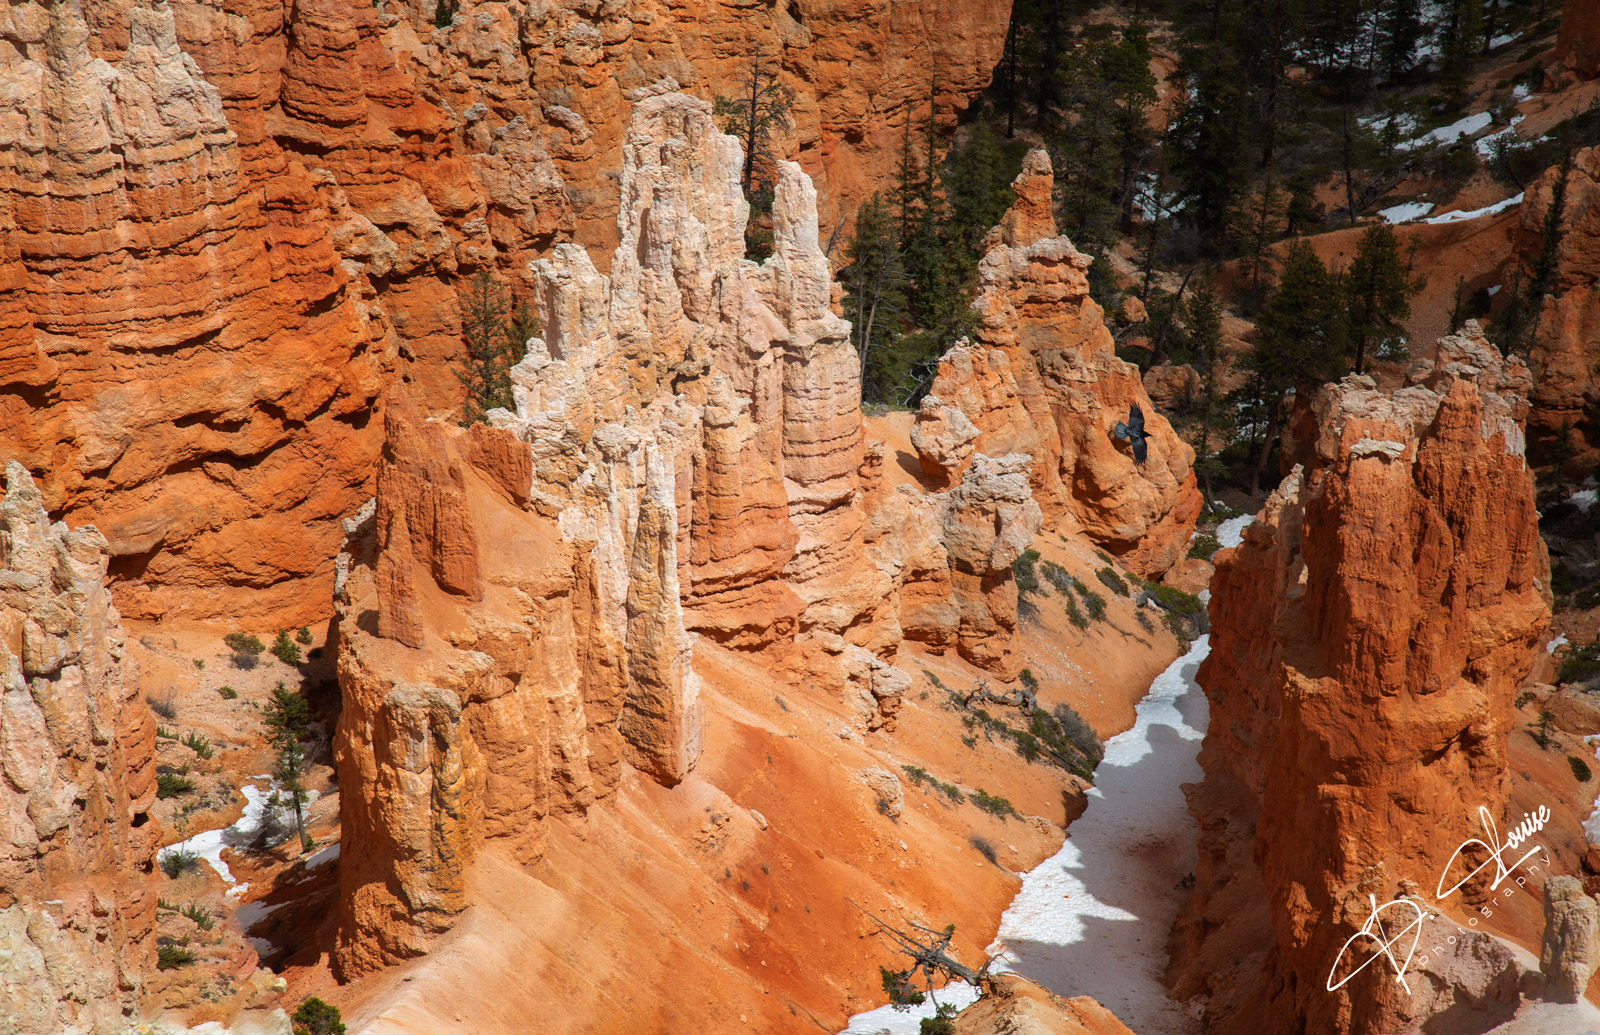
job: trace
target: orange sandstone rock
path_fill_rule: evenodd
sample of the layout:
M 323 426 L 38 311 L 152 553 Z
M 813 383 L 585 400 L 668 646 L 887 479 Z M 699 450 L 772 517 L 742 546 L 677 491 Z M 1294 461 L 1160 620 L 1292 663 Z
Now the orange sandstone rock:
M 1518 972 L 1509 951 L 1480 932 L 1462 936 L 1454 957 L 1433 952 L 1407 995 L 1389 971 L 1372 965 L 1334 993 L 1324 989 L 1342 945 L 1369 917 L 1369 894 L 1380 903 L 1419 889 L 1428 900 L 1458 844 L 1478 833 L 1475 808 L 1484 805 L 1504 831 L 1521 817 L 1506 817 L 1506 744 L 1513 722 L 1512 698 L 1531 665 L 1549 620 L 1548 562 L 1537 530 L 1532 473 L 1524 461 L 1521 425 L 1527 372 L 1479 338 L 1452 337 L 1413 371 L 1413 385 L 1384 396 L 1366 377 L 1352 376 L 1315 394 L 1316 432 L 1297 441 L 1299 463 L 1246 532 L 1243 546 L 1219 553 L 1211 600 L 1212 648 L 1198 678 L 1210 701 L 1211 719 L 1200 757 L 1205 779 L 1186 788 L 1200 831 L 1196 891 L 1174 934 L 1175 996 L 1209 993 L 1208 1032 L 1303 1030 L 1369 1033 L 1412 1031 L 1462 996 L 1484 1001 L 1517 997 Z M 1486 901 L 1482 876 L 1439 906 L 1459 914 Z
M 1562 11 L 1557 43 L 1557 56 L 1562 68 L 1582 78 L 1588 79 L 1600 74 L 1600 8 L 1583 0 L 1566 0 Z
M 0 1000 L 8 1031 L 29 1035 L 120 1030 L 138 1002 L 142 970 L 155 962 L 155 896 L 139 883 L 151 868 L 160 826 L 147 820 L 155 794 L 155 722 L 125 661 L 121 620 L 103 584 L 109 557 L 106 540 L 93 526 L 74 529 L 48 521 L 40 493 L 24 468 L 14 461 L 6 465 L 4 498 L 0 502 L 0 716 L 4 779 L 0 787 Z
M 1192 470 L 1193 452 L 1154 408 L 1135 367 L 1116 358 L 1100 307 L 1088 296 L 1087 258 L 1056 232 L 1049 205 L 1053 175 L 1044 152 L 1031 152 L 1013 186 L 1019 201 L 985 240 L 987 250 L 980 264 L 981 291 L 973 306 L 981 315 L 975 343 L 960 342 L 942 359 L 938 375 L 919 412 L 913 439 L 923 470 L 940 484 L 951 484 L 975 455 L 1029 454 L 1029 479 L 1048 528 L 1079 528 L 1140 575 L 1159 576 L 1180 559 L 1202 502 Z M 1142 408 L 1150 438 L 1148 462 L 1136 465 L 1126 445 L 1111 437 L 1112 425 L 1127 418 L 1131 404 Z

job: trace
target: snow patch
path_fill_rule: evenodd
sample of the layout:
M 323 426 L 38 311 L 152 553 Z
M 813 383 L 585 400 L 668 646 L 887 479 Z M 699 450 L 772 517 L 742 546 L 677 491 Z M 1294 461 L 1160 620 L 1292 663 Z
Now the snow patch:
M 1165 941 L 1182 897 L 1173 890 L 1195 866 L 1196 829 L 1179 785 L 1202 778 L 1197 755 L 1208 717 L 1208 703 L 1193 678 L 1210 647 L 1206 636 L 1156 678 L 1137 707 L 1134 727 L 1108 740 L 1084 814 L 1074 822 L 1060 852 L 1023 877 L 1023 886 L 1004 915 L 991 953 L 1003 953 L 1008 966 L 1064 996 L 1091 995 L 1136 1031 L 1152 1035 L 1197 1031 L 1190 1009 L 1167 998 L 1161 978 L 1167 964 Z
M 1567 501 L 1575 506 L 1584 513 L 1588 513 L 1597 501 L 1597 489 L 1584 489 L 1573 493 L 1569 496 Z
M 1584 830 L 1588 840 L 1592 844 L 1600 843 L 1600 795 L 1597 795 L 1590 815 L 1584 822 Z M 1584 738 L 1585 743 L 1594 749 L 1597 762 L 1600 762 L 1600 735 L 1591 735 Z
M 247 801 L 240 819 L 230 826 L 206 831 L 159 850 L 157 858 L 158 865 L 170 854 L 185 849 L 203 860 L 229 885 L 237 884 L 227 865 L 220 857 L 223 847 L 237 848 L 249 843 L 260 830 L 270 792 L 264 793 L 255 785 L 245 785 L 238 788 Z M 307 791 L 303 805 L 308 805 L 317 799 L 318 791 Z M 231 895 L 241 894 L 248 884 L 228 890 Z
M 1475 149 L 1480 156 L 1488 157 L 1491 152 L 1491 147 L 1494 141 L 1506 138 L 1510 135 L 1514 139 L 1515 127 L 1526 118 L 1522 115 L 1517 115 L 1512 120 L 1510 124 L 1504 129 L 1480 138 L 1475 143 Z
M 919 1035 L 921 1019 L 935 1017 L 937 1005 L 931 997 L 928 1002 L 901 1012 L 888 1005 L 853 1016 L 841 1035 Z M 977 1000 L 977 990 L 964 982 L 953 982 L 934 993 L 940 1003 L 949 1003 L 962 1010 Z
M 1493 122 L 1493 114 L 1489 112 L 1480 112 L 1460 119 L 1453 123 L 1435 129 L 1421 136 L 1412 138 L 1396 145 L 1396 150 L 1408 151 L 1439 143 L 1451 143 L 1465 136 L 1471 136 L 1491 126 Z
M 1546 647 L 1547 653 L 1553 655 L 1558 648 L 1569 643 L 1568 639 L 1563 633 L 1549 642 Z
M 1381 210 L 1377 214 L 1388 223 L 1395 224 L 1404 223 L 1425 216 L 1435 208 L 1435 204 L 1430 202 L 1409 202 Z
M 1466 211 L 1453 211 L 1426 219 L 1425 222 L 1430 225 L 1439 225 L 1475 219 L 1500 213 L 1521 204 L 1524 197 L 1523 192 L 1512 197 L 1476 210 Z
M 1241 515 L 1222 522 L 1217 528 L 1217 538 L 1220 545 L 1224 547 L 1238 547 L 1242 542 L 1244 529 L 1256 520 L 1254 515 Z

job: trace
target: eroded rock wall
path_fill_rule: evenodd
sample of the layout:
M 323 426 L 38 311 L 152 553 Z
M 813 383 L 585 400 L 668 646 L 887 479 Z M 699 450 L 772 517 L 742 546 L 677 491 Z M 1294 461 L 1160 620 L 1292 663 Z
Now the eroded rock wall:
M 1544 301 L 1534 330 L 1528 356 L 1535 383 L 1527 432 L 1536 460 L 1559 452 L 1556 443 L 1564 438 L 1576 465 L 1593 464 L 1600 455 L 1600 427 L 1594 416 L 1600 399 L 1600 378 L 1596 374 L 1595 357 L 1600 354 L 1600 290 L 1595 289 L 1600 267 L 1600 147 L 1577 151 L 1567 176 L 1559 226 L 1554 284 Z M 1561 170 L 1552 167 L 1529 189 L 1521 207 L 1517 233 L 1517 255 L 1528 269 L 1538 262 L 1544 247 L 1543 232 Z
M 1462 997 L 1516 997 L 1517 973 L 1507 949 L 1477 931 L 1460 938 L 1456 958 L 1432 959 L 1411 981 L 1427 991 L 1409 996 L 1390 971 L 1372 965 L 1333 993 L 1324 988 L 1341 948 L 1378 903 L 1420 892 L 1428 905 L 1464 914 L 1486 880 L 1435 904 L 1435 885 L 1460 841 L 1477 832 L 1476 807 L 1485 806 L 1503 831 L 1522 818 L 1507 816 L 1506 755 L 1516 689 L 1529 670 L 1549 620 L 1548 562 L 1537 530 L 1532 473 L 1524 461 L 1521 422 L 1530 381 L 1520 360 L 1506 360 L 1469 325 L 1465 335 L 1440 340 L 1434 358 L 1413 364 L 1407 387 L 1386 396 L 1360 375 L 1326 387 L 1313 400 L 1318 434 L 1299 445 L 1303 461 L 1273 494 L 1238 548 L 1219 555 L 1210 608 L 1213 646 L 1198 675 L 1212 713 L 1200 756 L 1205 779 L 1185 787 L 1200 830 L 1195 892 L 1174 935 L 1175 995 L 1209 994 L 1208 1033 L 1293 1030 L 1367 1033 L 1411 1031 Z
M 882 448 L 864 449 L 856 361 L 846 324 L 830 311 L 831 278 L 818 239 L 814 189 L 797 165 L 783 164 L 774 207 L 774 254 L 761 265 L 745 259 L 738 143 L 716 130 L 710 105 L 664 82 L 632 93 L 633 117 L 623 164 L 617 252 L 603 275 L 579 246 L 562 243 L 534 267 L 543 332 L 512 372 L 515 411 L 496 410 L 468 431 L 413 410 L 398 388 L 386 406 L 386 437 L 373 508 L 348 522 L 350 542 L 340 566 L 340 676 L 345 698 L 338 743 L 345 849 L 338 963 L 351 976 L 421 952 L 463 909 L 463 872 L 486 839 L 502 839 L 518 859 L 539 858 L 552 816 L 580 817 L 617 786 L 623 761 L 665 786 L 682 782 L 698 761 L 705 732 L 694 638 L 767 654 L 767 664 L 841 696 L 864 732 L 889 727 L 912 679 L 892 663 L 906 636 L 956 650 L 994 672 L 1013 674 L 1017 598 L 1009 566 L 1040 527 L 1022 456 L 976 457 L 953 490 L 930 494 L 884 486 Z
M 1028 454 L 1029 481 L 1048 528 L 1083 532 L 1138 574 L 1157 578 L 1181 558 L 1202 502 L 1192 469 L 1194 454 L 1151 403 L 1136 367 L 1117 358 L 1099 306 L 1090 298 L 1086 273 L 1090 260 L 1057 233 L 1052 211 L 1053 175 L 1046 153 L 1035 149 L 1012 185 L 1018 202 L 984 240 L 980 292 L 973 305 L 981 317 L 975 341 L 958 343 L 941 361 L 938 374 L 917 415 L 913 439 L 924 472 L 939 484 L 952 484 L 977 455 Z M 1144 412 L 1150 454 L 1144 464 L 1136 463 L 1127 444 L 1112 437 L 1113 425 L 1127 420 L 1134 404 Z
M 1561 21 L 1557 42 L 1557 56 L 1560 68 L 1581 78 L 1588 79 L 1600 74 L 1600 9 L 1585 0 L 1566 0 L 1561 15 Z
M 143 970 L 155 962 L 155 895 L 139 883 L 151 868 L 159 827 L 147 817 L 155 795 L 155 722 L 125 663 L 120 618 L 103 583 L 109 557 L 106 540 L 92 526 L 73 529 L 47 519 L 40 492 L 20 463 L 6 464 L 4 497 L 0 507 L 0 769 L 0 967 L 0 1012 L 6 1031 L 26 1035 L 121 1032 L 137 1008 Z
M 25 0 L 0 13 L 0 221 L 16 228 L 0 244 L 0 458 L 21 460 L 40 479 L 49 510 L 102 527 L 111 543 L 119 604 L 130 617 L 243 620 L 284 627 L 324 617 L 339 520 L 372 494 L 384 389 L 404 379 L 427 410 L 449 411 L 462 397 L 451 369 L 462 351 L 458 293 L 465 278 L 492 270 L 521 295 L 537 290 L 527 264 L 565 240 L 590 248 L 604 270 L 616 235 L 631 90 L 671 73 L 706 97 L 730 94 L 748 57 L 762 55 L 793 92 L 794 127 L 778 143 L 824 182 L 825 244 L 864 196 L 888 182 L 904 128 L 925 115 L 931 90 L 943 125 L 986 83 L 999 54 L 1010 5 L 970 8 L 935 0 L 877 6 L 593 4 L 463 0 L 441 19 L 433 0 L 67 0 L 53 4 Z M 826 488 L 814 503 L 819 521 L 838 506 Z

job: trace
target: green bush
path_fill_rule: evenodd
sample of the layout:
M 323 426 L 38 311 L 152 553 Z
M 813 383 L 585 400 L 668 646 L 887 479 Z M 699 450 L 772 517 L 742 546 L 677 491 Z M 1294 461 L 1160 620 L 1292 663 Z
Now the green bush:
M 1106 610 L 1106 604 L 1104 598 L 1079 584 L 1084 605 L 1088 612 L 1089 618 L 1094 621 L 1102 620 L 1105 616 Z
M 1577 683 L 1586 682 L 1600 674 L 1600 640 L 1594 643 L 1571 650 L 1563 661 L 1558 677 L 1559 683 Z
M 299 644 L 309 646 L 313 641 L 313 637 L 308 627 L 302 627 L 296 635 L 296 639 Z
M 908 765 L 901 766 L 915 786 L 921 787 L 927 785 L 940 792 L 953 804 L 961 804 L 965 799 L 959 788 L 952 784 L 943 783 L 920 767 Z
M 187 776 L 179 772 L 169 772 L 158 773 L 157 780 L 157 797 L 161 799 L 169 799 L 193 791 L 195 784 Z
M 1198 559 L 1210 561 L 1220 547 L 1218 540 L 1213 535 L 1205 534 L 1199 534 L 1193 539 L 1187 554 L 1190 559 Z
M 1576 780 L 1581 783 L 1588 783 L 1593 776 L 1591 768 L 1585 760 L 1575 756 L 1568 756 L 1567 761 Z
M 207 739 L 196 733 L 191 733 L 184 736 L 181 741 L 183 745 L 190 748 L 200 759 L 208 760 L 214 756 L 214 750 Z
M 302 1001 L 291 1017 L 294 1035 L 344 1035 L 347 1026 L 341 1022 L 340 1010 L 316 997 L 309 997 Z
M 206 907 L 194 903 L 190 903 L 181 910 L 182 915 L 193 921 L 200 930 L 207 931 L 212 930 L 215 924 L 214 917 Z
M 227 685 L 223 685 L 218 691 L 221 697 L 226 700 L 233 700 L 239 697 L 237 690 Z
M 1037 550 L 1028 549 L 1012 562 L 1012 570 L 1019 594 L 1048 593 L 1039 581 L 1035 567 L 1041 556 Z
M 1079 607 L 1075 598 L 1069 595 L 1063 598 L 1066 616 L 1071 624 L 1080 629 L 1087 629 L 1089 623 Z
M 175 944 L 166 944 L 158 947 L 158 970 L 169 970 L 176 969 L 193 964 L 197 957 L 193 951 Z
M 224 636 L 224 644 L 237 654 L 259 655 L 266 649 L 261 640 L 252 634 L 233 632 Z
M 1012 817 L 1020 819 L 1020 815 L 1009 801 L 1003 797 L 991 795 L 980 788 L 970 793 L 970 799 L 974 805 L 984 812 L 1003 818 Z
M 954 1019 L 958 1011 L 954 1004 L 944 1003 L 937 1006 L 935 1016 L 930 1018 L 922 1018 L 919 1023 L 919 1035 L 954 1035 L 956 1030 Z
M 290 665 L 298 665 L 302 659 L 300 649 L 291 639 L 286 631 L 280 629 L 270 651 L 281 661 Z
M 176 879 L 183 873 L 195 867 L 198 863 L 198 855 L 185 847 L 173 846 L 158 853 L 158 864 L 165 875 L 170 879 Z
M 1130 591 L 1126 582 L 1110 567 L 1106 566 L 1099 569 L 1096 573 L 1097 578 L 1109 589 L 1121 596 L 1126 597 L 1130 596 Z

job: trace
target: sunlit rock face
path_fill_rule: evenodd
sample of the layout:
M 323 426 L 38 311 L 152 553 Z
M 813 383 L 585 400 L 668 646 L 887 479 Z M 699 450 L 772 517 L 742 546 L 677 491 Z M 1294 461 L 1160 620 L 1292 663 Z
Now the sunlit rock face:
M 1090 298 L 1086 272 L 1090 262 L 1065 236 L 1057 236 L 1051 206 L 1053 177 L 1047 154 L 1035 149 L 1012 185 L 1018 201 L 984 240 L 980 291 L 973 305 L 981 317 L 974 341 L 959 343 L 941 359 L 938 374 L 918 413 L 913 439 L 923 471 L 938 484 L 953 484 L 976 455 L 1028 454 L 1029 481 L 1048 528 L 1083 532 L 1139 574 L 1157 578 L 1182 558 L 1202 501 L 1192 469 L 1194 454 L 1151 403 L 1136 367 L 1117 358 L 1099 305 Z M 1137 404 L 1145 415 L 1149 458 L 1136 464 L 1127 444 L 1112 437 L 1112 429 Z
M 1325 988 L 1345 940 L 1362 927 L 1376 902 L 1419 893 L 1432 905 L 1438 880 L 1464 836 L 1460 822 L 1481 803 L 1504 831 L 1523 817 L 1508 816 L 1507 751 L 1516 689 L 1532 665 L 1550 618 L 1549 565 L 1537 525 L 1532 474 L 1524 460 L 1522 432 L 1529 378 L 1520 360 L 1506 360 L 1470 325 L 1408 371 L 1409 386 L 1385 395 L 1362 375 L 1322 388 L 1311 401 L 1312 422 L 1286 448 L 1300 463 L 1268 500 L 1240 547 L 1219 553 L 1210 606 L 1212 649 L 1198 676 L 1212 710 L 1200 757 L 1205 779 L 1186 788 L 1200 831 L 1195 893 L 1174 934 L 1174 974 L 1179 995 L 1209 994 L 1208 1032 L 1291 1030 L 1375 1033 L 1413 1031 L 1460 996 L 1483 1002 L 1516 1000 L 1519 971 L 1508 950 L 1485 934 L 1465 932 L 1451 956 L 1425 951 L 1409 995 L 1390 971 L 1372 965 L 1332 993 Z M 1487 881 L 1478 879 L 1443 903 L 1463 915 L 1486 899 Z

